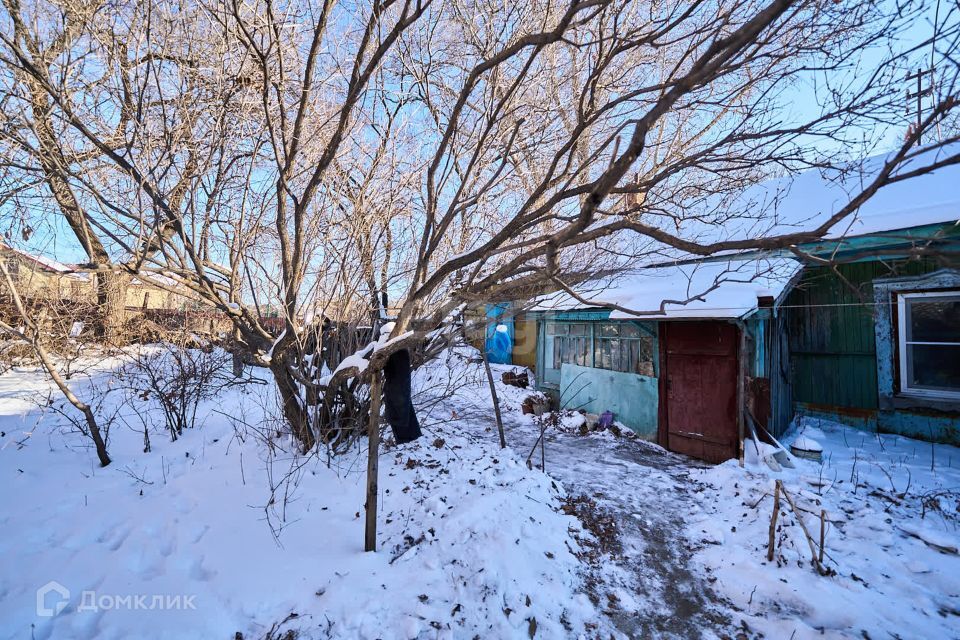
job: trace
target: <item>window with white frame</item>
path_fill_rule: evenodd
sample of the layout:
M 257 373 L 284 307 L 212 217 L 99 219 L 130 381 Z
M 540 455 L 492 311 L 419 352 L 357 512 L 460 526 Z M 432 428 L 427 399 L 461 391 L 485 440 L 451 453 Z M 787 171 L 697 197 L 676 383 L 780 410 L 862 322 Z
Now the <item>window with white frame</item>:
M 898 298 L 900 391 L 906 394 L 954 399 L 960 399 L 960 290 L 948 291 L 936 291 L 900 294 Z

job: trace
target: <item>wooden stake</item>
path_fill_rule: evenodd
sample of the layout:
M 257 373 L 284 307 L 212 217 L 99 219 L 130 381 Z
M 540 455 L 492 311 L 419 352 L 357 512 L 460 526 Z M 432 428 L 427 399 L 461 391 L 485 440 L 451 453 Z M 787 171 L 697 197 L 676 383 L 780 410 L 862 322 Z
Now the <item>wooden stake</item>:
M 545 438 L 543 434 L 541 434 L 540 442 L 541 448 L 541 471 L 545 472 Z M 544 432 L 546 427 L 544 425 Z
M 825 529 L 826 515 L 825 510 L 821 510 L 820 535 L 819 553 L 818 557 L 819 561 L 822 565 L 824 557 Z
M 773 560 L 775 543 L 775 530 L 780 508 L 780 504 L 781 480 L 776 480 L 774 492 L 773 509 L 769 530 L 768 548 L 767 557 L 768 562 Z
M 825 573 L 814 546 L 815 544 L 812 537 L 807 529 L 800 511 L 796 506 L 786 489 L 781 487 L 781 491 L 790 505 L 803 532 L 807 540 L 811 554 L 811 559 L 815 569 L 820 575 L 824 575 Z
M 484 365 L 489 385 L 495 413 L 495 417 L 498 430 L 501 448 L 506 448 L 505 434 L 504 431 L 498 397 L 495 387 L 494 379 L 485 348 L 482 351 Z
M 378 480 L 378 463 L 379 443 L 380 411 L 382 395 L 382 383 L 380 371 L 373 374 L 370 389 L 370 412 L 368 424 L 368 450 L 366 496 L 365 513 L 365 551 L 376 551 Z

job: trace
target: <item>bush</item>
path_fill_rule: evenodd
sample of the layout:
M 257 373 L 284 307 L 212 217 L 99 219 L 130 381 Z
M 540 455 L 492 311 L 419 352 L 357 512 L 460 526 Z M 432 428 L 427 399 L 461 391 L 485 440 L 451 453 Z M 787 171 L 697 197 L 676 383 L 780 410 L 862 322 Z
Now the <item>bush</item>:
M 121 373 L 129 389 L 137 400 L 147 402 L 154 401 L 163 415 L 165 426 L 172 440 L 176 440 L 187 429 L 195 426 L 197 410 L 201 402 L 218 394 L 232 379 L 226 367 L 231 363 L 231 355 L 222 349 L 209 347 L 197 349 L 174 343 L 162 343 L 143 350 L 135 361 L 126 366 Z

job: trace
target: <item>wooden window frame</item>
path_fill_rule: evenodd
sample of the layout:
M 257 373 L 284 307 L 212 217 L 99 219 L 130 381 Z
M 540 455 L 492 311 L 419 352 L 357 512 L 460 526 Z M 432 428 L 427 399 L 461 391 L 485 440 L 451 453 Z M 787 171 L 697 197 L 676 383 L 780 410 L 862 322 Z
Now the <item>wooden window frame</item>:
M 652 377 L 656 377 L 657 366 L 655 360 L 656 342 L 654 337 L 638 325 L 631 322 L 614 321 L 598 322 L 594 328 L 593 355 L 593 367 L 602 370 Z M 621 356 L 626 352 L 632 358 L 631 346 L 636 343 L 636 359 L 635 365 L 649 364 L 650 373 L 642 373 L 638 371 L 624 368 Z M 615 364 L 613 354 L 615 344 L 618 357 L 615 363 L 619 366 L 602 367 L 602 352 L 605 344 L 609 344 L 611 355 L 611 365 Z M 601 334 L 601 329 L 605 324 L 617 327 L 617 335 L 606 336 Z M 631 335 L 624 335 L 622 329 L 629 326 L 635 333 Z M 644 360 L 645 347 L 650 358 Z
M 960 296 L 960 289 L 912 292 L 897 293 L 897 364 L 899 375 L 899 394 L 906 396 L 947 400 L 960 400 L 960 389 L 953 391 L 939 390 L 913 387 L 909 386 L 909 369 L 907 365 L 907 351 L 908 347 L 915 344 L 928 345 L 960 346 L 960 342 L 933 343 L 921 341 L 907 341 L 907 306 L 911 300 Z

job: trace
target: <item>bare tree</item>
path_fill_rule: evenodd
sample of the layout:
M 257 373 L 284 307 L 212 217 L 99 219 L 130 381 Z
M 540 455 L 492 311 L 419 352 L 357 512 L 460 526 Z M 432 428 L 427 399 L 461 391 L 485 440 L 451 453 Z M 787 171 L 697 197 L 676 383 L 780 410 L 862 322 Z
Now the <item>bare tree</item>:
M 44 185 L 42 200 L 52 200 L 52 205 L 65 221 L 88 260 L 88 265 L 94 272 L 100 318 L 98 329 L 102 337 L 111 340 L 117 337 L 123 322 L 123 294 L 118 274 L 111 270 L 112 261 L 94 219 L 88 215 L 72 175 L 78 166 L 96 163 L 101 153 L 90 144 L 70 145 L 71 136 L 63 137 L 63 122 L 58 116 L 53 97 L 38 75 L 25 72 L 23 68 L 10 68 L 6 88 L 21 100 L 6 100 L 5 105 L 12 107 L 19 101 L 21 109 L 16 115 L 7 113 L 4 141 L 8 143 L 7 150 L 18 169 L 12 195 L 22 199 L 32 194 L 21 182 L 25 176 L 38 186 Z M 41 34 L 40 29 L 51 24 L 24 22 L 20 0 L 10 0 L 3 2 L 11 29 L 10 37 L 29 58 L 29 62 L 47 81 L 56 82 L 60 94 L 69 94 L 69 76 L 59 65 L 63 59 L 82 55 L 84 27 L 97 5 L 80 3 L 66 6 L 60 28 L 51 33 Z M 131 109 L 121 109 L 116 127 L 122 132 Z
M 778 250 L 821 238 L 886 185 L 959 162 L 955 128 L 958 29 L 954 7 L 931 40 L 902 48 L 898 38 L 928 9 L 924 1 L 897 4 L 824 0 L 733 0 L 664 4 L 655 0 L 576 0 L 559 4 L 535 0 L 375 0 L 347 6 L 324 0 L 301 0 L 285 4 L 233 0 L 183 5 L 154 1 L 82 4 L 82 12 L 39 0 L 29 6 L 8 2 L 0 39 L 0 80 L 5 114 L 28 112 L 36 86 L 56 135 L 85 223 L 110 238 L 113 270 L 161 271 L 230 316 L 243 342 L 273 373 L 287 422 L 306 450 L 340 430 L 338 410 L 376 374 L 393 352 L 419 343 L 465 305 L 566 288 L 584 278 L 655 260 L 749 250 Z M 891 153 L 886 165 L 817 228 L 785 233 L 773 229 L 769 209 L 729 207 L 745 186 L 767 176 L 845 166 L 880 145 L 882 133 L 907 126 L 901 87 L 905 69 L 931 52 L 937 71 L 937 98 Z M 320 374 L 314 359 L 321 318 L 379 325 L 388 314 L 384 298 L 395 300 L 391 339 L 367 346 L 332 372 Z M 810 90 L 808 109 L 791 110 L 802 86 Z M 12 162 L 4 174 L 11 177 L 29 172 Z M 25 125 L 13 116 L 7 131 L 23 131 Z M 38 60 L 36 50 L 61 52 Z M 51 49 L 69 31 L 68 45 Z
M 0 274 L 4 286 L 14 307 L 20 316 L 20 326 L 16 327 L 0 320 L 0 331 L 13 338 L 23 340 L 34 350 L 44 370 L 70 404 L 83 414 L 86 425 L 85 429 L 81 427 L 81 432 L 93 442 L 101 466 L 108 466 L 111 462 L 101 430 L 93 410 L 90 405 L 82 400 L 73 392 L 60 372 L 53 358 L 44 344 L 43 333 L 22 298 L 5 262 L 0 259 Z

